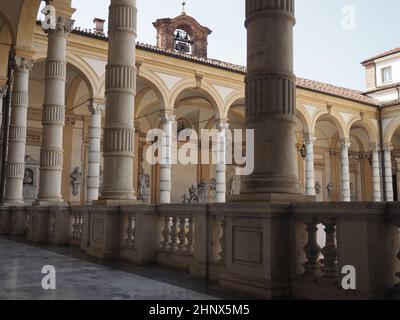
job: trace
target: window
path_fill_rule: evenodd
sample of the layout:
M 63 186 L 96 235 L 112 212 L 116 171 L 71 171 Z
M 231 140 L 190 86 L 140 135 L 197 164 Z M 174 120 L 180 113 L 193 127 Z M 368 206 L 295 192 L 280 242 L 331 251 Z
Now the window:
M 382 83 L 387 83 L 392 81 L 392 67 L 386 67 L 381 69 L 382 79 Z

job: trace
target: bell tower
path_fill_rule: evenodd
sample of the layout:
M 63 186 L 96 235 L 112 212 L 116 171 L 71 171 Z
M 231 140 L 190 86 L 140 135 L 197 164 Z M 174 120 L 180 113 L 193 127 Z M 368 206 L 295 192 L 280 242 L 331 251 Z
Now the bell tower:
M 162 49 L 174 51 L 187 54 L 191 54 L 198 57 L 207 58 L 208 37 L 212 32 L 210 29 L 201 25 L 192 17 L 186 14 L 185 7 L 187 2 L 183 1 L 182 3 L 183 9 L 180 15 L 174 19 L 166 18 L 156 20 L 153 24 L 157 31 L 157 46 Z

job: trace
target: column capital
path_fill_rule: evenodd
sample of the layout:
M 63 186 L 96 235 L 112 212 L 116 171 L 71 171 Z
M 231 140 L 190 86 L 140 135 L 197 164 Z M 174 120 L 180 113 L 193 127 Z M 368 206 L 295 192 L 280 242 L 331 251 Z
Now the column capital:
M 7 94 L 8 86 L 5 84 L 1 84 L 0 87 L 0 99 L 1 99 Z
M 34 60 L 30 58 L 22 56 L 17 55 L 14 59 L 14 65 L 16 70 L 20 72 L 28 73 L 31 71 L 34 64 Z
M 227 120 L 223 119 L 217 119 L 216 121 L 215 119 L 216 129 L 220 131 L 225 130 L 229 128 L 229 124 Z
M 385 143 L 383 148 L 385 152 L 386 151 L 391 151 L 389 152 L 393 151 L 394 147 L 393 149 L 393 145 L 390 141 L 390 143 Z
M 307 144 L 313 144 L 315 143 L 317 139 L 316 138 L 313 134 L 308 133 L 304 133 L 303 138 L 304 138 L 304 142 Z
M 339 144 L 339 146 L 341 149 L 348 148 L 351 146 L 351 140 L 348 138 L 342 138 L 344 139 L 340 139 Z
M 369 147 L 370 149 L 370 151 L 375 152 L 380 152 L 381 150 L 380 145 L 377 143 L 370 143 Z
M 176 116 L 172 113 L 168 111 L 162 111 L 160 114 L 160 119 L 162 123 L 172 122 L 176 120 Z
M 66 36 L 71 32 L 73 31 L 75 20 L 71 19 L 67 17 L 62 16 L 58 16 L 56 19 L 56 25 L 55 29 L 44 29 L 45 34 L 46 33 L 53 32 L 59 32 Z
M 88 106 L 89 112 L 92 114 L 101 114 L 105 109 L 105 103 L 100 102 L 96 102 L 92 101 Z

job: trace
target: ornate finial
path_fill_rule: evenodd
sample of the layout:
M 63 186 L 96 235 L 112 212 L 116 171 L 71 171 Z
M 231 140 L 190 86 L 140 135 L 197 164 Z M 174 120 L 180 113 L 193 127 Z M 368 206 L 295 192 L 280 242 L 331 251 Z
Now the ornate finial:
M 186 15 L 185 9 L 186 3 L 186 1 L 183 1 L 182 4 L 182 11 L 181 15 Z

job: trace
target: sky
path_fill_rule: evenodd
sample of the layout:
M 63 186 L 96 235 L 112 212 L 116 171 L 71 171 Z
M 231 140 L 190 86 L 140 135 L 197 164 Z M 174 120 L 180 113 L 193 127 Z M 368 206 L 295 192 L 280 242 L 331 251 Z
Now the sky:
M 398 15 L 400 11 L 400 0 L 295 0 L 296 6 L 295 48 L 295 72 L 297 76 L 360 90 L 365 90 L 365 80 L 364 70 L 360 62 L 374 55 L 393 48 L 400 47 L 400 40 L 399 36 L 400 22 Z M 186 12 L 213 31 L 209 38 L 209 57 L 241 65 L 246 65 L 246 31 L 244 25 L 245 13 L 244 0 L 186 0 Z M 181 0 L 137 0 L 138 14 L 138 41 L 155 45 L 156 41 L 156 31 L 152 24 L 157 18 L 175 17 L 182 12 Z M 109 0 L 73 0 L 72 4 L 77 10 L 74 16 L 76 26 L 87 28 L 93 28 L 92 21 L 94 17 L 107 19 Z

